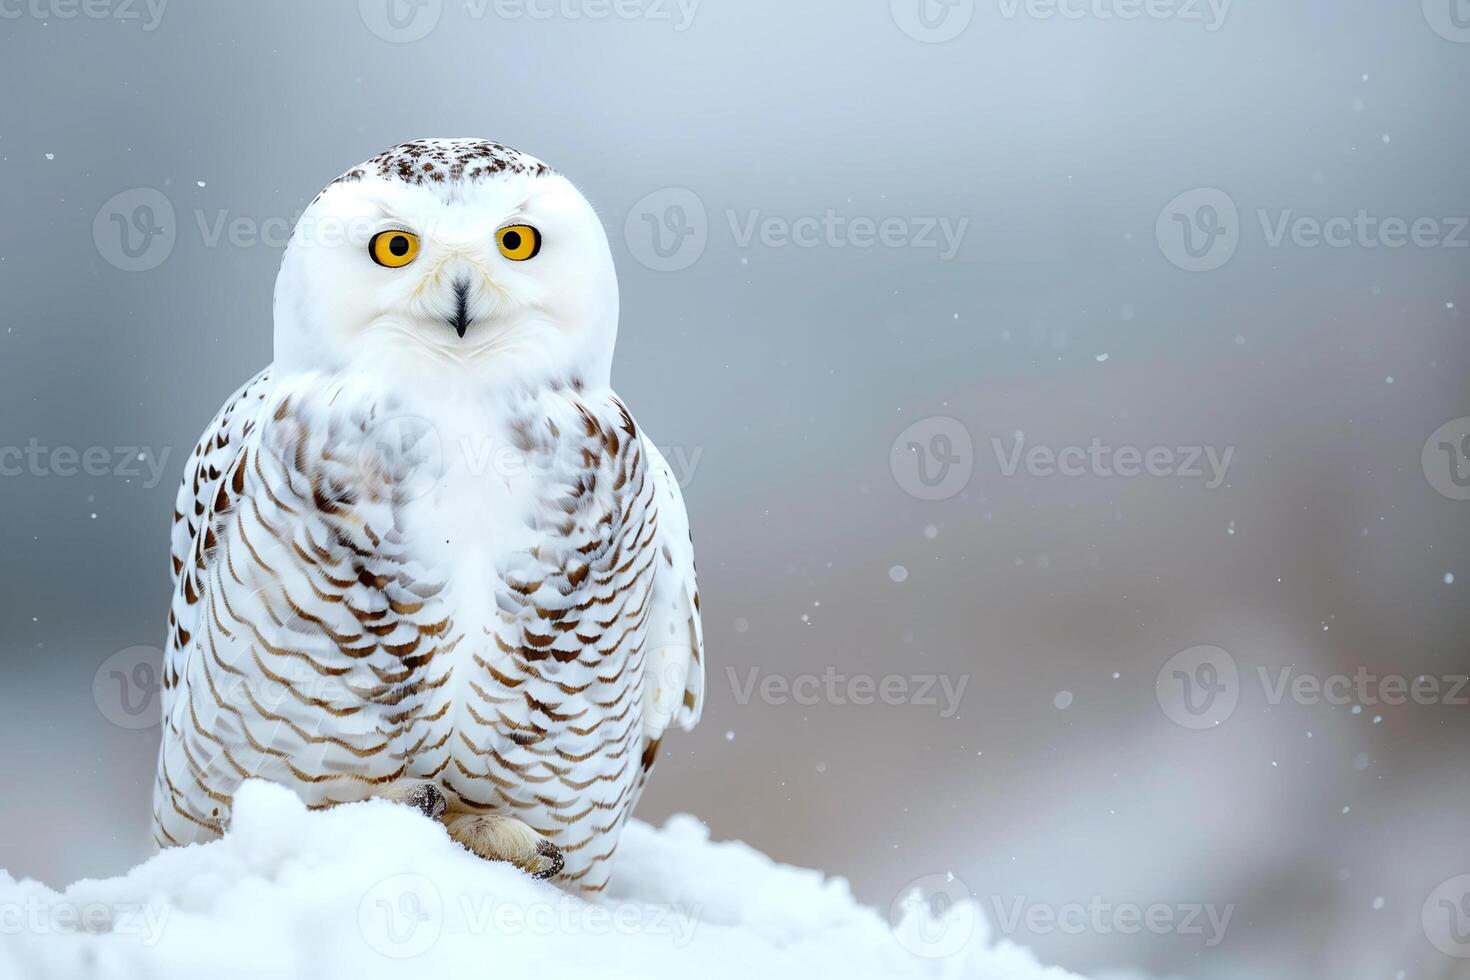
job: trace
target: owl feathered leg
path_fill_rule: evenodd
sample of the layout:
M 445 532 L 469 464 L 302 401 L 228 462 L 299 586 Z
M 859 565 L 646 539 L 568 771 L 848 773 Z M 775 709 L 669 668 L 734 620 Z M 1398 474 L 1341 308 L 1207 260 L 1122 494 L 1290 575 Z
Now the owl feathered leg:
M 564 868 L 564 858 L 559 848 L 520 820 L 505 815 L 487 814 L 447 813 L 448 803 L 443 791 L 432 782 L 405 780 L 391 785 L 379 794 L 381 798 L 413 807 L 430 819 L 444 823 L 452 839 L 485 860 L 509 862 L 540 881 L 554 877 Z
M 549 879 L 560 873 L 565 864 L 561 849 L 521 821 L 509 816 L 490 814 L 454 814 L 445 820 L 451 838 L 486 860 L 509 862 L 539 880 Z

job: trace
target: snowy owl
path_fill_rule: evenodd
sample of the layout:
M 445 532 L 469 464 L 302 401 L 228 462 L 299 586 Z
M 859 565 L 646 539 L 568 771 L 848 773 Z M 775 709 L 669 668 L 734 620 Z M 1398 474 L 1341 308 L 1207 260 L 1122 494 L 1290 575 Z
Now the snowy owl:
M 535 158 L 484 139 L 432 139 L 395 146 L 331 182 L 304 212 L 285 251 L 274 296 L 274 362 L 231 397 L 206 431 L 186 468 L 172 529 L 173 595 L 164 670 L 163 735 L 154 796 L 154 836 L 163 847 L 211 839 L 227 828 L 234 791 L 249 777 L 284 783 L 317 809 L 379 796 L 417 807 L 471 851 L 588 892 L 605 887 L 618 841 L 669 726 L 692 727 L 701 711 L 704 679 L 699 601 L 687 515 L 674 475 L 609 385 L 618 316 L 617 282 L 606 234 L 590 205 L 570 181 Z

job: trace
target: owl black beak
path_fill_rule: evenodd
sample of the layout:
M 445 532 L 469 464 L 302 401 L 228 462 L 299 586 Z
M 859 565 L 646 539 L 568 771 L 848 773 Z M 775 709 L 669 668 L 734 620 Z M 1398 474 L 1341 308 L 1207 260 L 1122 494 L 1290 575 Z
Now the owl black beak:
M 453 327 L 460 338 L 464 338 L 470 322 L 468 311 L 468 298 L 470 287 L 470 283 L 466 278 L 453 282 L 456 305 L 454 317 L 445 317 L 446 321 Z

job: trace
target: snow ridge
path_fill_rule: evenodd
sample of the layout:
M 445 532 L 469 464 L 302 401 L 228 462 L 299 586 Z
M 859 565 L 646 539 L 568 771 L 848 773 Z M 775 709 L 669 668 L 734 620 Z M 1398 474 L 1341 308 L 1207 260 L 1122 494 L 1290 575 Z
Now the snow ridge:
M 603 901 L 585 902 L 505 866 L 483 862 L 450 840 L 442 828 L 405 807 L 377 801 L 312 813 L 286 788 L 251 781 L 237 795 L 231 831 L 223 840 L 162 852 L 121 878 L 81 881 L 60 892 L 0 873 L 0 977 L 30 980 L 198 980 L 259 980 L 263 977 L 346 980 L 432 975 L 511 978 L 783 978 L 977 978 L 981 980 L 1077 980 L 1071 973 L 1040 967 L 1029 953 L 1007 942 L 992 944 L 984 918 L 973 904 L 958 903 L 936 916 L 917 895 L 900 901 L 897 925 L 854 901 L 845 880 L 776 863 L 743 843 L 710 843 L 706 828 L 691 816 L 674 817 L 661 831 L 635 821 L 625 830 L 611 891 Z

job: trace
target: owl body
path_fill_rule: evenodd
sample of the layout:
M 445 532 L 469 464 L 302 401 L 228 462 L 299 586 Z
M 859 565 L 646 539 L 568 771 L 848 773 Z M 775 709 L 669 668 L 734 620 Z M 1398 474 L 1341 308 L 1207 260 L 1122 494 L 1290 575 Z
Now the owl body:
M 175 582 L 165 666 L 164 732 L 154 804 L 155 832 L 161 847 L 208 839 L 226 830 L 234 791 L 248 777 L 287 784 L 317 808 L 432 786 L 451 831 L 487 857 L 502 857 L 484 828 L 513 825 L 556 847 L 561 880 L 592 892 L 606 885 L 618 839 L 670 724 L 693 725 L 702 691 L 698 605 L 687 519 L 673 475 L 592 359 L 576 357 L 538 322 L 516 334 L 521 318 L 508 326 L 478 339 L 497 356 L 457 356 L 448 329 L 416 352 L 398 321 L 383 329 L 392 343 L 365 343 L 339 364 L 278 363 L 240 389 L 210 426 L 189 464 L 179 498 L 172 542 Z M 453 252 L 445 263 L 457 309 L 441 318 L 452 327 L 468 318 Z

